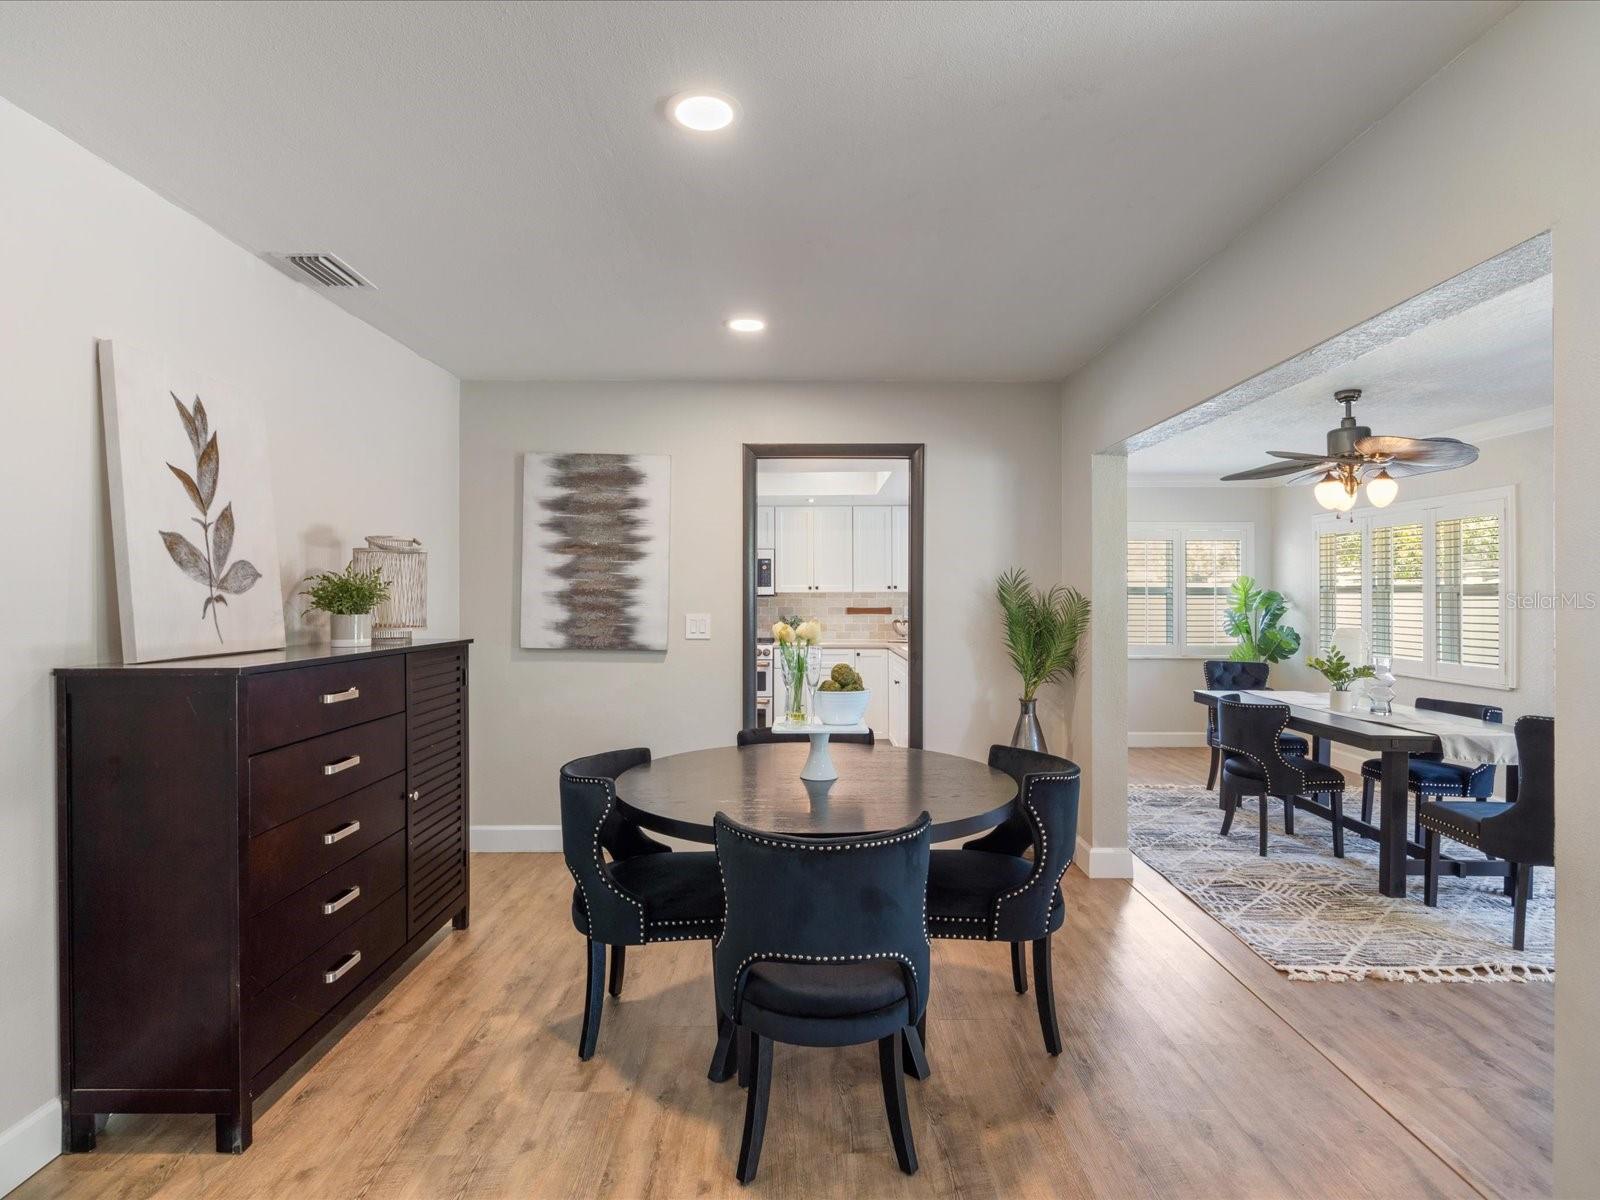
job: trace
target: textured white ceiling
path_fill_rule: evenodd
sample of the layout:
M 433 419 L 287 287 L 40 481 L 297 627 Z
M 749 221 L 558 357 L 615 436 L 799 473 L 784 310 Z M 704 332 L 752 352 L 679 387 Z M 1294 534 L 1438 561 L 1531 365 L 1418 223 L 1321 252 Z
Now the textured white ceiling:
M 381 289 L 336 301 L 466 378 L 1059 379 L 1514 6 L 1507 0 L 1430 2 L 841 3 L 289 4 L 10 3 L 0 6 L 0 93 L 257 252 L 323 250 L 341 255 Z M 743 116 L 729 133 L 696 140 L 660 118 L 665 97 L 696 85 L 734 94 Z M 770 318 L 765 337 L 736 339 L 720 327 L 725 315 L 748 309 Z
M 1212 482 L 1222 475 L 1268 463 L 1267 449 L 1322 453 L 1327 430 L 1337 425 L 1344 409 L 1333 401 L 1333 392 L 1350 386 L 1363 389 L 1363 397 L 1354 407 L 1355 418 L 1378 433 L 1417 437 L 1450 436 L 1470 441 L 1547 423 L 1553 403 L 1552 278 L 1547 275 L 1386 344 L 1343 365 L 1128 456 L 1130 479 Z

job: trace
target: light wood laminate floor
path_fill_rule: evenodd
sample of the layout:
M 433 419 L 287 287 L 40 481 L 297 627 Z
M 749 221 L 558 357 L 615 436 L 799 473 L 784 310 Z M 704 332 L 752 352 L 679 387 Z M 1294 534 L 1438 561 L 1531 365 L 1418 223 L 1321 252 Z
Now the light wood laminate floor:
M 1550 1189 L 1551 987 L 1507 984 L 1290 984 L 1156 875 L 1142 868 L 1135 882 L 1090 881 L 1074 869 L 1064 881 L 1070 911 L 1054 960 L 1065 1053 L 1054 1060 L 1043 1052 L 1032 997 L 1013 993 L 1004 946 L 936 941 L 928 1036 L 934 1076 L 907 1086 L 922 1172 L 908 1179 L 897 1171 L 882 1110 L 873 1046 L 831 1051 L 778 1047 L 766 1145 L 753 1193 L 787 1196 L 1178 1197 L 1543 1195 Z M 403 981 L 376 1001 L 339 1043 L 257 1114 L 253 1149 L 236 1159 L 213 1154 L 210 1119 L 114 1117 L 94 1153 L 57 1159 L 14 1193 L 25 1200 L 43 1197 L 671 1197 L 732 1195 L 744 1097 L 735 1084 L 712 1085 L 704 1078 L 713 1032 L 707 943 L 674 943 L 631 950 L 624 996 L 608 1003 L 595 1060 L 580 1064 L 574 1048 L 582 1005 L 582 944 L 567 918 L 571 881 L 558 855 L 474 855 L 472 929 L 445 936 Z M 1133 751 L 1135 780 L 1184 783 L 1203 777 L 1203 751 Z

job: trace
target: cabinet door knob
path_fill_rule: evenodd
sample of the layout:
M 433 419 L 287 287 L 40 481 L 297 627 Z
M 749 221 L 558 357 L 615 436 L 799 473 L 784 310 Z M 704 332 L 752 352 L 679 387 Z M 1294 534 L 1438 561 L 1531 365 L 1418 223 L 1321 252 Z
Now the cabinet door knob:
M 350 952 L 335 968 L 323 972 L 323 979 L 325 984 L 331 984 L 337 981 L 361 961 L 362 956 L 360 950 Z
M 420 790 L 413 790 L 407 793 L 407 797 L 410 802 L 415 803 L 420 800 Z

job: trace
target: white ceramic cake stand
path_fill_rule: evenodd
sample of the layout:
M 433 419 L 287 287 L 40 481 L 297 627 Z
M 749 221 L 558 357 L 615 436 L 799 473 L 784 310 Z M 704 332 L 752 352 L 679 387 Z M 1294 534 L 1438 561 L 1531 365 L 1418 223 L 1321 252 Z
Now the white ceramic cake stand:
M 810 749 L 808 757 L 800 773 L 801 779 L 813 781 L 830 781 L 839 777 L 829 754 L 829 737 L 836 734 L 867 733 L 869 727 L 860 723 L 849 725 L 830 725 L 818 723 L 793 724 L 781 722 L 772 726 L 773 732 L 780 734 L 806 734 L 810 741 Z

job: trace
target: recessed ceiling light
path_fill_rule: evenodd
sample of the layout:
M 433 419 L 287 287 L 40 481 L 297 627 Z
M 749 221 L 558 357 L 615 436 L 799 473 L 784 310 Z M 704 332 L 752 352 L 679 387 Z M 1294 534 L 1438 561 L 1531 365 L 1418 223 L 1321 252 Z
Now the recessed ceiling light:
M 763 332 L 767 326 L 765 320 L 759 317 L 751 316 L 741 316 L 729 319 L 726 323 L 727 328 L 737 333 L 748 334 Z
M 729 98 L 712 93 L 683 93 L 673 98 L 669 104 L 669 110 L 674 120 L 686 128 L 696 132 L 714 132 L 725 128 L 733 122 L 736 114 L 733 103 Z

